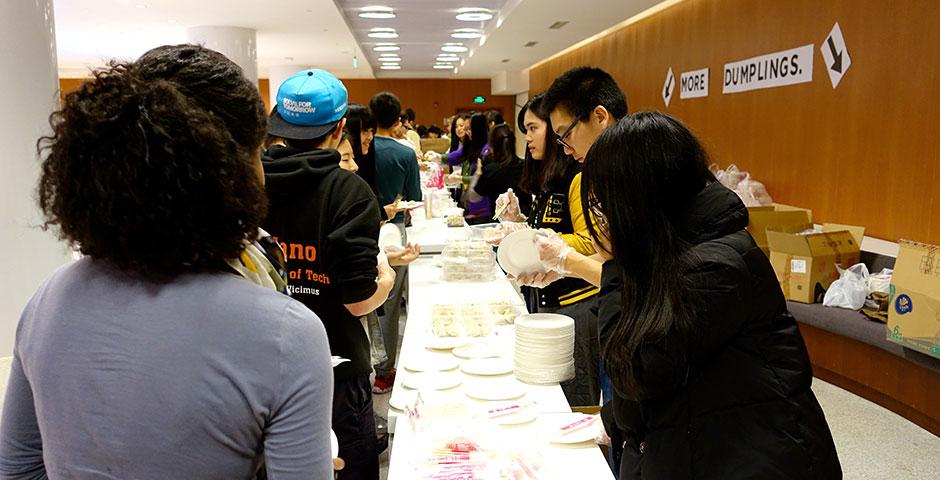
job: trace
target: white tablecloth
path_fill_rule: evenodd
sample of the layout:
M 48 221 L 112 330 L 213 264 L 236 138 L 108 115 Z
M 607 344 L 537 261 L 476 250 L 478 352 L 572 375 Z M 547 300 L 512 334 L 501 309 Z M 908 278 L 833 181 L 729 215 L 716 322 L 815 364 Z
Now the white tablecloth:
M 421 257 L 409 267 L 409 298 L 408 317 L 399 359 L 401 365 L 414 356 L 437 355 L 451 357 L 450 353 L 425 349 L 426 340 L 432 338 L 430 314 L 431 306 L 436 303 L 483 302 L 494 300 L 509 300 L 521 311 L 525 311 L 524 302 L 501 272 L 496 268 L 496 280 L 486 283 L 448 283 L 439 281 L 440 270 L 434 257 Z M 557 423 L 560 416 L 572 412 L 559 385 L 544 386 L 527 385 L 528 392 L 519 402 L 533 403 L 540 417 L 534 422 L 516 427 L 497 427 L 500 436 L 542 453 L 543 457 L 542 479 L 583 479 L 600 480 L 613 478 L 605 458 L 596 446 L 582 444 L 578 447 L 562 446 L 549 443 L 544 433 L 550 424 Z M 399 418 L 403 413 L 391 408 L 388 413 L 390 429 L 395 429 L 388 479 L 393 480 L 415 479 L 413 467 L 409 460 L 422 453 L 406 418 Z M 472 382 L 486 382 L 500 379 L 473 376 L 457 371 L 456 375 L 462 376 L 463 385 L 449 390 L 431 392 L 425 402 L 427 407 L 436 403 L 457 404 L 466 408 L 468 421 L 472 418 L 471 412 L 480 412 L 487 403 L 471 399 L 465 393 L 463 388 Z M 512 356 L 513 330 L 511 326 L 498 327 L 491 341 L 511 361 Z M 392 396 L 404 389 L 401 382 L 410 372 L 403 368 L 399 368 Z

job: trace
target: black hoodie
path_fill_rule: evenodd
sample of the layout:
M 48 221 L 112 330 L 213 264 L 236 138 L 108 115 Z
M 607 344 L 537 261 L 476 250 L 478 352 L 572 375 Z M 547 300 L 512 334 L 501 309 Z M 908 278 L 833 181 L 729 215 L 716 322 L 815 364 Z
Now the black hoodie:
M 366 182 L 354 174 L 339 168 L 340 155 L 334 150 L 317 150 L 305 152 L 287 147 L 272 147 L 263 161 L 270 210 L 264 227 L 285 249 L 289 274 L 288 290 L 292 297 L 302 302 L 320 318 L 327 331 L 332 354 L 350 359 L 334 369 L 335 380 L 344 380 L 371 373 L 369 340 L 359 319 L 351 314 L 344 306 L 368 299 L 376 290 L 378 239 L 380 216 L 375 196 Z
M 810 388 L 813 375 L 807 351 L 794 318 L 789 313 L 780 287 L 768 260 L 747 232 L 748 212 L 737 195 L 715 181 L 698 194 L 681 224 L 682 238 L 691 245 L 690 255 L 699 260 L 685 275 L 694 296 L 701 300 L 689 332 L 674 331 L 640 346 L 634 357 L 634 371 L 639 385 L 638 400 L 627 399 L 619 390 L 601 412 L 609 432 L 626 433 L 635 440 L 645 442 L 640 453 L 628 447 L 619 477 L 650 479 L 841 479 L 842 473 L 834 444 L 822 410 Z M 611 261 L 605 264 L 599 303 L 599 327 L 602 346 L 609 341 L 611 329 L 620 319 L 620 271 Z

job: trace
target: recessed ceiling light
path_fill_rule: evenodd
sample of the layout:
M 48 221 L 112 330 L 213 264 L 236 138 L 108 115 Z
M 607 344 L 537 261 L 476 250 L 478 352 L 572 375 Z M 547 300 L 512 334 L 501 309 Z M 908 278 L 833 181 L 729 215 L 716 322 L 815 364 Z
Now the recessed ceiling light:
M 385 70 L 400 70 L 402 66 L 398 65 L 382 65 L 380 68 L 380 69 Z
M 454 63 L 459 61 L 461 59 L 454 57 L 455 58 L 450 57 L 444 58 L 438 57 L 435 62 L 446 63 Z
M 178 22 L 174 19 L 170 19 L 169 18 L 168 23 L 175 24 Z
M 452 31 L 451 38 L 466 39 L 472 39 L 479 38 L 483 35 L 481 31 L 477 29 L 467 28 L 463 28 Z
M 450 70 L 454 68 L 452 65 L 444 64 L 435 64 L 433 67 L 433 69 L 439 69 L 443 70 L 444 69 Z
M 380 57 L 378 60 L 381 62 L 400 62 L 402 58 L 398 57 Z
M 146 9 L 147 7 L 146 5 L 142 4 L 138 4 L 134 6 L 139 9 Z
M 452 53 L 462 53 L 468 51 L 468 47 L 465 46 L 461 43 L 447 43 L 442 46 L 441 50 L 445 52 Z
M 368 37 L 375 38 L 387 39 L 391 39 L 398 38 L 399 36 L 395 29 L 391 28 L 375 27 L 377 28 L 372 28 L 368 34 Z
M 390 52 L 399 51 L 400 47 L 396 44 L 392 43 L 380 43 L 373 47 L 373 51 L 380 52 Z
M 396 18 L 396 15 L 391 7 L 383 6 L 369 6 L 360 8 L 360 13 L 357 15 L 362 18 L 377 19 L 391 19 Z
M 492 19 L 494 15 L 490 10 L 483 8 L 460 8 L 456 17 L 457 20 L 466 21 L 486 21 Z
M 396 57 L 400 55 L 396 53 L 382 53 L 378 55 L 380 56 L 378 57 Z

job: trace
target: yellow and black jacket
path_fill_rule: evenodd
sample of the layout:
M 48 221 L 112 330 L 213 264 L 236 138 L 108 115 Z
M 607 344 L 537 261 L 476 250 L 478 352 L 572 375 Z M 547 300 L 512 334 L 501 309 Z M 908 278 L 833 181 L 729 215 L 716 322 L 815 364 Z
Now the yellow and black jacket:
M 547 228 L 559 233 L 568 245 L 580 253 L 589 256 L 595 253 L 582 208 L 580 189 L 581 181 L 580 164 L 572 161 L 564 175 L 555 182 L 551 182 L 547 191 L 537 194 L 527 221 L 534 228 Z M 581 279 L 565 278 L 538 290 L 538 302 L 535 308 L 555 308 L 570 305 L 590 298 L 598 293 L 598 288 Z

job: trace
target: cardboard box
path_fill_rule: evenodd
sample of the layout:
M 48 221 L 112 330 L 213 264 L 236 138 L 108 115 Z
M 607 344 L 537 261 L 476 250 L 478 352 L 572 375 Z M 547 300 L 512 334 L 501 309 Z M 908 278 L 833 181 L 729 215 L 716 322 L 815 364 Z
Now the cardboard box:
M 829 224 L 823 224 L 823 233 L 802 235 L 798 233 L 812 228 L 811 224 L 787 226 L 785 231 L 769 229 L 766 232 L 770 254 L 770 260 L 785 297 L 789 300 L 805 303 L 818 303 L 822 301 L 826 291 L 833 281 L 840 278 L 836 265 L 846 268 L 859 262 L 860 254 L 860 245 L 865 232 L 863 227 Z
M 902 240 L 891 283 L 887 335 L 888 340 L 935 357 L 940 358 L 940 247 Z
M 794 232 L 794 228 L 812 224 L 812 212 L 807 209 L 781 204 L 774 204 L 773 206 L 763 207 L 748 207 L 749 217 L 748 229 L 757 244 L 769 258 L 769 251 L 766 232 L 768 228 L 773 230 Z

